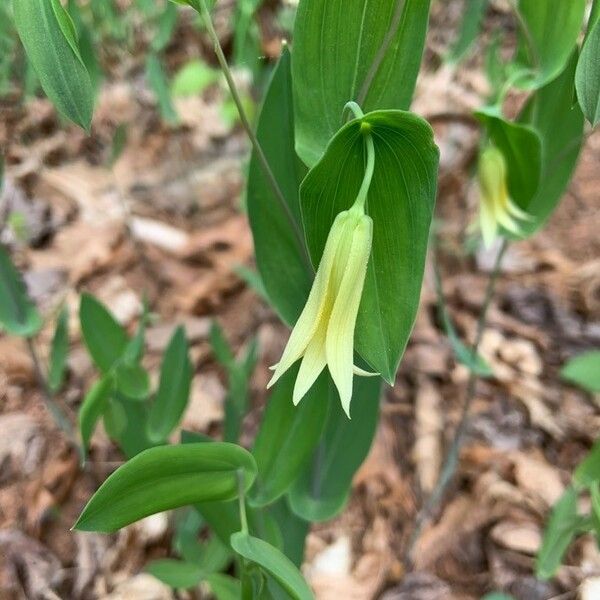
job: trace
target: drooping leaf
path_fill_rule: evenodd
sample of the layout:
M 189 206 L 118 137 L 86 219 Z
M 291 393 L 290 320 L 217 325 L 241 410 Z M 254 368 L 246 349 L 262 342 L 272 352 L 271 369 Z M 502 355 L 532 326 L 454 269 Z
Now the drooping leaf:
M 55 330 L 52 341 L 50 355 L 48 378 L 48 383 L 49 387 L 52 392 L 57 392 L 63 384 L 69 348 L 68 327 L 68 321 L 69 317 L 68 308 L 65 306 L 60 312 L 56 322 Z
M 93 110 L 94 94 L 89 76 L 79 52 L 73 24 L 68 14 L 58 0 L 19 0 L 13 3 L 14 22 L 28 57 L 35 70 L 44 91 L 60 112 L 66 117 L 89 131 Z
M 376 111 L 345 125 L 332 140 L 320 162 L 310 171 L 301 186 L 301 204 L 306 237 L 313 264 L 318 265 L 333 221 L 338 213 L 349 208 L 355 202 L 364 174 L 365 157 L 361 122 L 370 125 L 375 147 L 375 168 L 366 207 L 373 220 L 373 244 L 355 332 L 355 347 L 372 369 L 391 383 L 411 332 L 419 301 L 433 207 L 435 202 L 438 155 L 430 126 L 416 115 L 402 111 Z
M 201 568 L 195 564 L 175 559 L 160 559 L 149 562 L 143 569 L 170 587 L 177 589 L 186 589 L 195 587 L 203 580 L 204 574 Z
M 576 87 L 578 100 L 585 116 L 594 127 L 600 122 L 600 21 L 597 21 L 591 28 L 587 36 L 580 56 L 578 61 L 576 73 Z
M 116 470 L 101 486 L 87 504 L 74 527 L 79 530 L 90 531 L 111 532 L 152 514 L 199 502 L 223 501 L 234 499 L 238 493 L 238 470 L 243 473 L 244 489 L 248 489 L 252 484 L 256 475 L 256 464 L 252 456 L 242 448 L 232 444 L 215 442 L 174 446 L 160 446 L 143 451 Z
M 463 16 L 460 29 L 459 34 L 455 42 L 454 42 L 448 55 L 449 62 L 454 63 L 459 63 L 466 55 L 480 32 L 481 24 L 488 4 L 488 0 L 465 0 L 463 10 Z
M 518 8 L 525 31 L 521 30 L 517 60 L 521 68 L 528 69 L 529 73 L 519 83 L 524 87 L 530 89 L 539 88 L 550 82 L 563 71 L 574 49 L 582 24 L 586 0 L 570 0 L 566 3 L 562 0 L 519 0 Z
M 109 373 L 103 377 L 92 386 L 86 395 L 79 410 L 78 416 L 80 433 L 82 441 L 82 451 L 84 459 L 92 435 L 98 420 L 104 414 L 108 407 L 109 400 L 114 388 L 114 377 Z
M 328 388 L 327 374 L 323 373 L 297 407 L 292 404 L 292 393 L 298 369 L 293 367 L 276 385 L 274 391 L 269 399 L 257 437 L 252 451 L 258 465 L 258 475 L 256 484 L 250 497 L 250 502 L 256 506 L 263 506 L 271 503 L 281 496 L 296 478 L 313 452 L 323 430 L 327 414 Z
M 578 386 L 591 393 L 600 393 L 600 350 L 588 352 L 572 358 L 561 370 L 561 378 Z
M 31 337 L 39 331 L 43 324 L 42 319 L 35 305 L 28 295 L 22 277 L 13 264 L 7 251 L 0 245 L 0 326 L 10 334 L 26 337 Z
M 430 0 L 407 0 L 400 2 L 393 0 L 303 0 L 299 5 L 295 21 L 292 67 L 296 121 L 296 147 L 298 154 L 310 168 L 320 159 L 329 141 L 343 124 L 342 109 L 348 101 L 355 100 L 365 112 L 381 109 L 407 109 L 410 104 L 421 60 L 429 13 Z
M 294 145 L 294 107 L 292 94 L 291 59 L 289 50 L 284 47 L 281 57 L 273 73 L 258 120 L 257 136 L 288 208 L 287 214 L 278 201 L 272 189 L 255 152 L 253 152 L 249 168 L 247 192 L 247 207 L 253 236 L 258 269 L 268 296 L 281 318 L 291 325 L 296 321 L 309 294 L 313 273 L 301 233 L 301 221 L 298 189 L 307 171 L 296 156 Z
M 148 432 L 151 439 L 157 441 L 164 440 L 179 422 L 184 412 L 188 402 L 193 370 L 188 351 L 188 346 L 183 327 L 178 327 L 174 333 L 165 352 L 161 367 L 159 387 L 148 417 Z
M 242 532 L 232 534 L 231 541 L 232 547 L 239 555 L 261 567 L 267 573 L 277 580 L 280 585 L 287 591 L 291 598 L 298 600 L 314 600 L 314 596 L 297 567 L 280 551 L 265 541 Z
M 310 461 L 292 486 L 289 493 L 290 506 L 295 514 L 308 521 L 324 521 L 332 518 L 342 510 L 349 496 L 352 479 L 356 471 L 368 453 L 376 430 L 379 412 L 380 382 L 374 379 L 356 377 L 355 382 L 355 390 L 352 402 L 352 420 L 348 419 L 342 409 L 332 384 L 330 383 L 329 411 L 321 441 L 316 448 Z
M 122 356 L 127 347 L 129 339 L 125 331 L 103 304 L 90 294 L 85 293 L 81 295 L 80 312 L 80 323 L 85 344 L 93 360 L 100 370 L 105 373 L 109 371 Z

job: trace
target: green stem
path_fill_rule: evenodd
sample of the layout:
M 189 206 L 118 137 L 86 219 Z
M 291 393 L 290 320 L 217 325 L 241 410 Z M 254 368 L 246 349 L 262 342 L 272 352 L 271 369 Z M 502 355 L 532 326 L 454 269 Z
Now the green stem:
M 434 489 L 415 519 L 415 526 L 407 548 L 405 563 L 410 564 L 414 547 L 420 535 L 422 529 L 429 520 L 440 502 L 453 478 L 459 463 L 459 456 L 469 422 L 470 411 L 475 394 L 478 377 L 478 373 L 471 368 L 464 402 L 462 407 L 460 419 L 443 465 L 439 479 Z M 484 299 L 477 323 L 475 340 L 471 348 L 472 363 L 478 353 L 479 347 L 486 327 L 488 311 L 492 301 L 502 261 L 508 247 L 508 241 L 504 239 L 496 258 L 494 266 L 489 278 Z
M 241 531 L 245 534 L 249 534 L 249 530 L 246 511 L 245 498 L 245 479 L 243 470 L 239 469 L 237 472 L 238 484 L 238 489 L 239 511 L 241 526 Z
M 215 53 L 228 85 L 230 92 L 239 114 L 242 125 L 246 132 L 266 178 L 281 209 L 284 213 L 293 231 L 307 270 L 312 274 L 314 270 L 307 251 L 303 233 L 295 219 L 269 164 L 265 154 L 251 125 L 248 118 L 218 37 L 213 25 L 210 13 L 206 4 L 206 0 L 198 0 L 196 8 L 201 14 L 214 47 Z

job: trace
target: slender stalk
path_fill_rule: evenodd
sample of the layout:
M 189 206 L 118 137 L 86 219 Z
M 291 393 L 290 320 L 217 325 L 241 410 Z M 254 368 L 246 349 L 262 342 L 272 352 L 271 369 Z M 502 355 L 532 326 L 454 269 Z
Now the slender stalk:
M 438 482 L 425 504 L 416 517 L 415 526 L 408 545 L 405 562 L 410 565 L 414 547 L 425 524 L 429 521 L 451 482 L 458 466 L 460 451 L 464 442 L 465 434 L 469 423 L 470 411 L 475 395 L 478 373 L 471 368 L 468 381 L 465 398 L 462 408 L 460 418 L 444 462 Z M 477 324 L 475 340 L 471 348 L 471 355 L 472 361 L 476 358 L 486 325 L 488 312 L 493 298 L 502 260 L 508 247 L 508 241 L 504 239 L 497 255 L 494 266 L 489 278 Z
M 214 47 L 215 53 L 228 85 L 231 94 L 239 114 L 241 122 L 249 138 L 257 158 L 279 205 L 286 217 L 292 229 L 307 268 L 310 273 L 314 272 L 306 246 L 303 233 L 295 219 L 279 185 L 275 177 L 260 143 L 248 118 L 218 37 L 213 25 L 210 13 L 206 4 L 206 0 L 198 0 L 197 4 Z
M 241 526 L 241 531 L 246 534 L 248 534 L 249 530 L 246 511 L 245 498 L 245 479 L 244 475 L 243 470 L 239 469 L 237 472 L 238 484 L 238 489 L 239 511 Z
M 72 440 L 74 439 L 73 428 L 70 421 L 54 399 L 46 377 L 44 374 L 33 340 L 30 338 L 26 338 L 28 350 L 34 367 L 34 370 L 38 384 L 44 396 L 45 402 L 56 423 L 63 432 Z

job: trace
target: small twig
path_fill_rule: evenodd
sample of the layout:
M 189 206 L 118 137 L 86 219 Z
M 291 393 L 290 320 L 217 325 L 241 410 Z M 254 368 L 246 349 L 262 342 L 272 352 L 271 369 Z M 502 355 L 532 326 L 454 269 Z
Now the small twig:
M 44 374 L 35 346 L 31 338 L 26 338 L 28 350 L 34 367 L 34 370 L 38 384 L 43 394 L 47 406 L 55 421 L 61 430 L 69 437 L 71 441 L 74 441 L 74 434 L 72 425 L 70 421 L 54 399 L 46 377 Z
M 451 482 L 458 466 L 460 452 L 469 422 L 470 411 L 475 395 L 478 374 L 471 368 L 468 381 L 465 398 L 461 412 L 461 416 L 445 459 L 439 479 L 434 489 L 415 519 L 415 526 L 408 545 L 405 557 L 405 564 L 410 565 L 412 561 L 412 552 L 424 525 L 428 522 L 439 503 L 443 498 L 448 486 Z M 484 299 L 479 316 L 476 329 L 476 336 L 471 349 L 471 357 L 473 361 L 477 355 L 486 326 L 488 310 L 493 298 L 502 260 L 508 247 L 508 241 L 504 239 L 497 255 L 494 266 L 489 278 Z
M 248 118 L 218 37 L 213 25 L 210 13 L 206 4 L 206 0 L 197 0 L 201 15 L 205 23 L 210 38 L 213 43 L 215 53 L 228 85 L 231 94 L 239 114 L 241 122 L 252 145 L 253 149 L 271 188 L 293 231 L 307 270 L 312 274 L 314 272 L 306 246 L 303 233 L 295 219 L 279 185 L 275 177 L 260 143 Z

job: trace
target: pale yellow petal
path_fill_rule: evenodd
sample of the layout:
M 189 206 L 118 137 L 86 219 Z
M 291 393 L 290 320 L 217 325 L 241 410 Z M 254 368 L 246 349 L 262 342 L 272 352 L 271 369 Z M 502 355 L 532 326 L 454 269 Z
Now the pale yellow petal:
M 296 406 L 309 390 L 323 370 L 326 364 L 325 343 L 326 327 L 326 323 L 321 332 L 321 328 L 310 342 L 304 354 L 296 380 L 293 393 L 293 402 Z
M 366 214 L 360 220 L 353 234 L 352 244 L 348 258 L 345 272 L 337 294 L 329 322 L 326 341 L 326 354 L 328 367 L 339 394 L 343 409 L 350 419 L 350 403 L 352 399 L 354 331 L 363 288 L 370 253 L 372 238 L 372 220 Z
M 481 202 L 480 207 L 480 223 L 483 240 L 485 247 L 489 248 L 495 240 L 497 233 L 497 223 L 493 212 L 485 202 Z
M 507 202 L 507 209 L 510 214 L 515 217 L 522 220 L 526 220 L 530 221 L 533 220 L 533 217 L 519 207 L 509 198 Z
M 367 371 L 362 369 L 359 367 L 355 365 L 353 365 L 353 373 L 356 375 L 366 377 L 370 377 L 379 376 L 380 374 L 381 373 Z

